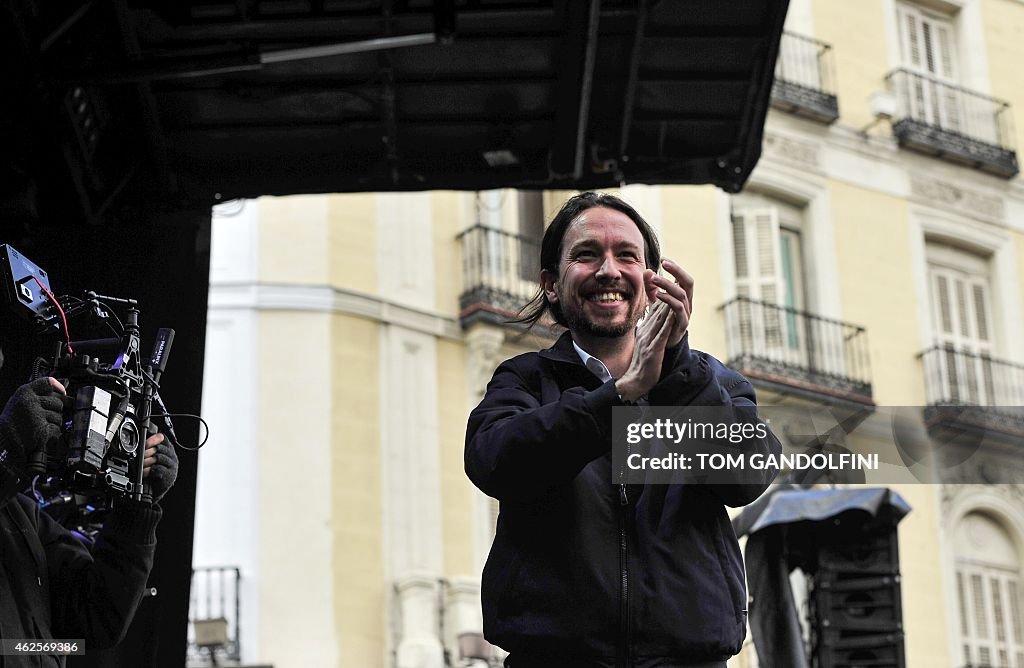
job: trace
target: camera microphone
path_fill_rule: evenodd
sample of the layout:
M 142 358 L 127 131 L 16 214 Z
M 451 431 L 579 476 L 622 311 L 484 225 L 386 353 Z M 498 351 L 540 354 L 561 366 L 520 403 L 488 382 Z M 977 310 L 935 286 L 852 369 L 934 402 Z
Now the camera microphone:
M 175 335 L 175 331 L 169 327 L 159 329 L 155 340 L 150 362 L 155 373 L 155 378 L 159 379 L 159 376 L 164 372 L 169 356 L 170 351 Z

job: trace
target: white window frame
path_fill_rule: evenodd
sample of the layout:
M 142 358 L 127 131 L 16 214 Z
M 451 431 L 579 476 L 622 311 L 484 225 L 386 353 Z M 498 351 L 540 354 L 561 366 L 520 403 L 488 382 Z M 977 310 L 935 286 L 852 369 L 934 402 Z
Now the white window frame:
M 993 378 L 992 364 L 985 357 L 995 357 L 993 349 L 993 314 L 991 310 L 991 271 L 989 259 L 963 249 L 932 240 L 927 246 L 929 291 L 933 345 L 946 351 L 933 353 L 932 361 L 938 365 L 938 378 L 932 377 L 929 382 L 941 384 L 939 388 L 929 387 L 930 391 L 940 390 L 941 396 L 929 396 L 929 400 L 954 398 L 971 404 L 999 405 L 1003 398 L 998 378 Z
M 1024 612 L 1024 605 L 1020 572 L 998 567 L 958 559 L 956 572 L 958 597 L 958 611 L 956 629 L 961 650 L 959 659 L 968 665 L 965 650 L 970 654 L 970 665 L 986 665 L 980 663 L 982 649 L 989 651 L 989 664 L 995 668 L 1024 668 L 1024 643 L 1020 633 L 1020 624 L 1024 624 L 1020 617 Z M 982 599 L 980 605 L 986 636 L 981 638 L 977 633 L 978 624 L 975 582 L 980 582 Z M 1010 599 L 1011 583 L 1015 586 L 1017 597 L 1016 607 L 1017 621 L 1017 632 L 1014 628 L 1014 605 Z M 994 605 L 993 583 L 998 593 L 999 606 Z M 1004 665 L 1001 655 L 1004 651 L 1007 661 Z M 1000 631 L 1004 634 L 1001 639 L 998 635 Z
M 957 652 L 953 656 L 953 665 L 988 665 L 1001 668 L 1024 668 L 1024 591 L 1022 577 L 1020 542 L 1012 524 L 998 513 L 982 508 L 975 508 L 961 514 L 952 526 L 952 549 L 955 561 L 954 583 L 957 610 L 950 623 L 958 640 Z M 973 546 L 966 523 L 972 516 L 991 526 L 1007 541 L 1006 550 L 990 545 L 980 550 Z
M 957 58 L 956 67 L 961 85 L 985 95 L 991 95 L 991 86 L 986 56 L 987 50 L 984 23 L 981 7 L 982 3 L 976 0 L 882 0 L 885 19 L 885 33 L 890 71 L 903 67 L 900 34 L 898 4 L 927 10 L 934 14 L 948 17 L 956 26 Z
M 1018 554 L 1024 555 L 1024 511 L 1014 497 L 1000 491 L 997 486 L 977 485 L 968 485 L 952 496 L 939 518 L 939 534 L 942 538 L 941 546 L 944 596 L 946 604 L 947 648 L 950 666 L 957 668 L 962 667 L 963 648 L 956 577 L 959 561 L 953 537 L 956 527 L 971 513 L 981 513 L 988 516 L 1003 526 L 1016 547 Z M 940 502 L 944 492 L 936 486 L 935 493 L 936 504 Z M 1024 571 L 1019 576 L 1024 577 Z
M 946 211 L 915 205 L 910 208 L 908 230 L 917 298 L 919 333 L 918 351 L 923 351 L 933 345 L 931 288 L 929 282 L 927 244 L 932 240 L 944 240 L 974 251 L 989 258 L 990 301 L 992 356 L 1018 364 L 1024 362 L 1024 355 L 1011 342 L 1024 341 L 1024 315 L 1021 310 L 1022 289 L 1019 283 L 1014 241 L 1007 230 L 997 229 L 988 224 Z
M 805 248 L 808 207 L 790 203 L 784 198 L 749 191 L 730 201 L 730 257 L 733 269 L 734 294 L 799 312 L 795 314 L 787 310 L 778 311 L 757 305 L 737 304 L 738 317 L 749 325 L 740 329 L 740 346 L 760 357 L 802 367 L 809 365 L 809 347 L 800 314 L 808 312 L 807 284 L 812 284 Z M 792 278 L 784 275 L 783 238 L 796 239 L 795 273 Z M 739 229 L 743 230 L 745 264 L 749 271 L 756 271 L 757 275 L 738 276 L 736 240 Z M 766 252 L 772 255 L 771 266 L 762 272 L 760 256 Z M 829 368 L 833 372 L 842 373 L 843 368 Z

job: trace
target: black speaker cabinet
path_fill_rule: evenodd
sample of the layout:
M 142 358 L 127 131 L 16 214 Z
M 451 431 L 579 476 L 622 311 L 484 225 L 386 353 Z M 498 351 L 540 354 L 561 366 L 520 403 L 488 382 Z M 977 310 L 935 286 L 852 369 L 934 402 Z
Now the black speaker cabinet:
M 905 668 L 904 641 L 902 633 L 896 634 L 881 634 L 857 635 L 838 640 L 831 644 L 825 643 L 819 645 L 816 649 L 814 657 L 814 665 L 818 668 Z
M 867 532 L 857 540 L 846 542 L 830 542 L 821 544 L 818 555 L 818 570 L 824 574 L 844 574 L 866 576 L 871 574 L 890 575 L 899 574 L 899 564 L 898 543 L 895 528 Z
M 813 595 L 816 620 L 822 629 L 845 633 L 894 633 L 902 630 L 902 618 L 900 580 L 898 574 L 876 577 L 840 579 L 833 580 L 823 579 L 815 582 Z
M 814 570 L 810 573 L 810 596 L 812 632 L 812 665 L 816 668 L 905 668 L 904 648 L 897 534 L 894 526 L 876 527 L 865 531 L 824 533 L 819 536 Z

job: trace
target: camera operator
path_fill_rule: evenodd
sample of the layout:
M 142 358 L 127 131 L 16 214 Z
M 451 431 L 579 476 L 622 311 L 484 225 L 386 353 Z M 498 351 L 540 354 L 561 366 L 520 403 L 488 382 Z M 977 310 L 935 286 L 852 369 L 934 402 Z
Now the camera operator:
M 29 481 L 25 464 L 61 436 L 63 408 L 69 400 L 62 385 L 53 378 L 40 378 L 17 389 L 0 414 L 0 640 L 83 640 L 86 651 L 111 646 L 122 640 L 142 597 L 153 562 L 155 547 L 155 530 L 162 514 L 158 502 L 175 482 L 178 464 L 174 449 L 161 433 L 146 440 L 143 473 L 152 490 L 152 503 L 119 497 L 111 498 L 111 509 L 90 548 L 41 510 L 35 500 L 19 492 Z M 64 656 L 21 656 L 8 652 L 0 658 L 0 666 L 65 666 Z

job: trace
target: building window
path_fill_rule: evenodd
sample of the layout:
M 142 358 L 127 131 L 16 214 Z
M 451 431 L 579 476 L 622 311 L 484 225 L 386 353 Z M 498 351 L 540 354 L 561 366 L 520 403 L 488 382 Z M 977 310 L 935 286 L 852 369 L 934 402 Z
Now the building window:
M 744 349 L 797 362 L 806 357 L 805 343 L 798 322 L 799 313 L 805 309 L 805 284 L 802 242 L 803 210 L 795 205 L 756 194 L 742 194 L 734 199 L 732 213 L 732 230 L 737 297 L 749 299 L 752 303 L 741 303 L 740 334 Z M 758 303 L 777 306 L 783 308 L 759 308 Z
M 989 263 L 987 258 L 943 243 L 934 242 L 927 245 L 928 270 L 934 344 L 939 352 L 937 359 L 937 380 L 953 402 L 992 406 L 997 399 L 993 375 L 993 338 L 992 311 L 990 306 Z
M 915 6 L 902 4 L 897 6 L 902 63 L 904 68 L 917 76 L 911 79 L 909 100 L 911 116 L 931 125 L 955 132 L 963 131 L 963 120 L 962 99 L 956 87 L 959 81 L 956 64 L 956 47 L 953 22 L 949 18 L 928 12 Z
M 543 234 L 543 204 L 540 192 L 532 193 L 504 189 L 477 192 L 475 209 L 478 222 L 458 235 L 463 265 L 463 290 L 460 296 L 460 323 L 464 328 L 481 319 L 504 326 L 537 293 L 540 270 L 540 240 Z
M 988 515 L 978 512 L 971 512 L 958 523 L 954 534 L 956 557 L 956 585 L 962 666 L 989 666 L 1001 668 L 1024 668 L 1024 621 L 1021 616 L 1020 559 L 1015 543 L 1003 526 Z
M 519 191 L 517 199 L 518 207 L 518 225 L 519 235 L 523 242 L 524 248 L 528 249 L 520 263 L 521 278 L 528 281 L 538 281 L 540 269 L 539 249 L 545 228 L 545 221 L 542 191 Z
M 886 76 L 889 89 L 899 104 L 891 129 L 901 146 L 1006 178 L 1014 177 L 1019 171 L 1014 145 L 1009 102 L 985 95 L 973 88 L 981 82 L 971 80 L 969 75 L 979 67 L 964 67 L 963 63 L 982 57 L 979 47 L 967 48 L 960 33 L 961 23 L 954 7 L 945 14 L 933 9 L 939 2 L 929 2 L 927 7 L 922 4 L 904 2 L 896 4 L 896 17 L 900 66 Z

